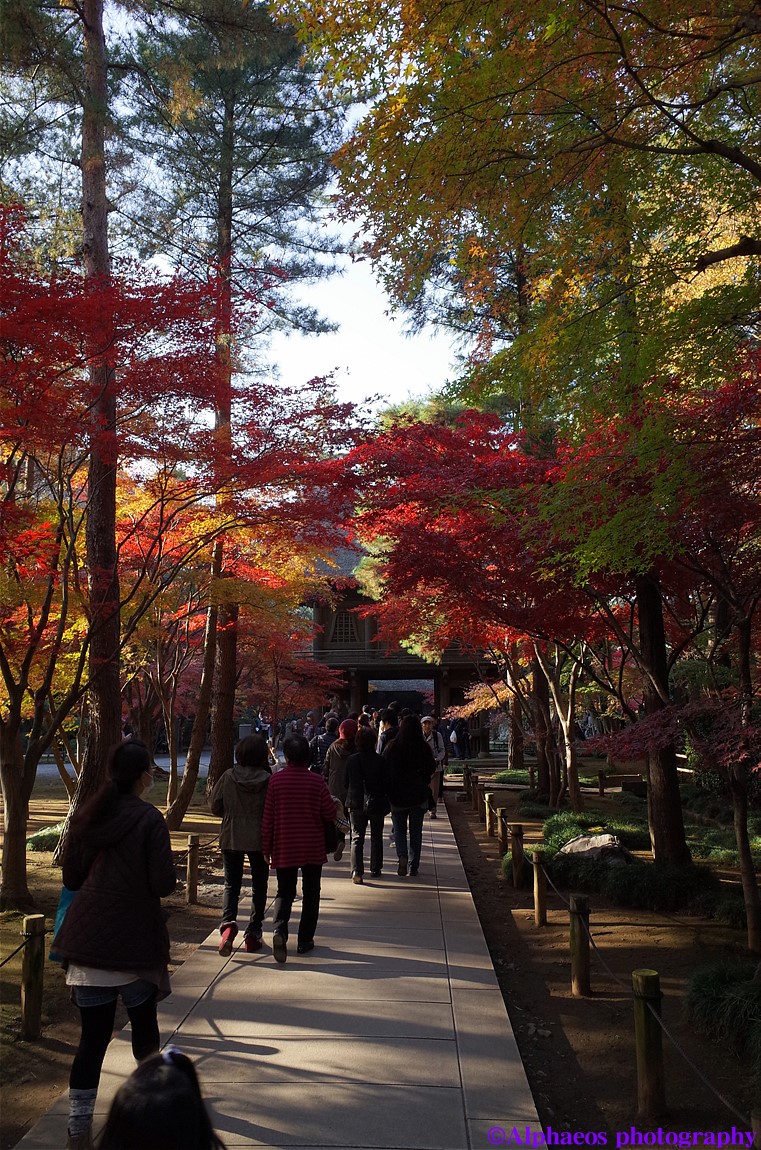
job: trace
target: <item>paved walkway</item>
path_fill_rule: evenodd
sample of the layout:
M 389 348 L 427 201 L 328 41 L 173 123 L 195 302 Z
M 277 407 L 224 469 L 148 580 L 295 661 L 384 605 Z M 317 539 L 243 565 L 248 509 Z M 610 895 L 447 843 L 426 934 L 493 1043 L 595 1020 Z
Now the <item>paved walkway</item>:
M 195 1060 L 213 1122 L 228 1147 L 393 1148 L 436 1150 L 480 1150 L 491 1145 L 487 1132 L 492 1126 L 541 1128 L 447 817 L 442 811 L 437 821 L 426 820 L 421 871 L 417 878 L 398 878 L 392 848 L 388 848 L 384 876 L 357 887 L 350 882 L 347 858 L 324 869 L 316 950 L 307 956 L 296 956 L 294 921 L 287 964 L 275 964 L 265 923 L 265 949 L 251 956 L 239 948 L 226 960 L 217 954 L 218 933 L 212 934 L 173 977 L 173 994 L 159 1006 L 162 1041 L 173 1043 Z M 100 1125 L 116 1088 L 133 1067 L 127 1030 L 112 1041 L 103 1072 L 96 1114 L 96 1130 Z M 58 1150 L 65 1145 L 66 1100 L 63 1096 L 18 1145 L 25 1150 Z

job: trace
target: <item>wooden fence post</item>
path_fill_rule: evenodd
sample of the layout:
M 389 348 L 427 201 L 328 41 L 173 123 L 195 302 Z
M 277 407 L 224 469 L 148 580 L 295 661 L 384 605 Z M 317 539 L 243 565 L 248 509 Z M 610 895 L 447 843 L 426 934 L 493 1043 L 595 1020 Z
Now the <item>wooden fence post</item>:
M 35 914 L 23 918 L 22 932 L 26 942 L 22 955 L 21 996 L 21 1035 L 23 1039 L 34 1040 L 41 1038 L 44 971 L 45 933 L 45 915 Z
M 471 769 L 466 763 L 463 767 L 463 785 L 466 797 L 470 800 L 472 791 L 471 790 L 472 785 L 471 778 Z
M 525 857 L 523 846 L 524 827 L 520 824 L 512 824 L 510 830 L 510 843 L 512 867 L 513 883 L 515 889 L 519 889 L 522 884 Z
M 598 793 L 600 797 L 604 797 L 605 793 L 606 775 L 604 771 L 600 770 L 598 773 Z
M 486 829 L 487 835 L 491 837 L 495 837 L 494 822 L 494 809 L 492 805 L 493 796 L 493 792 L 486 792 L 484 796 L 484 805 Z
M 533 791 L 535 786 L 535 767 L 531 764 L 528 769 L 529 781 L 529 789 Z
M 486 819 L 485 796 L 485 784 L 483 785 L 479 784 L 477 788 L 477 804 L 478 822 L 485 823 Z
M 589 960 L 589 901 L 586 896 L 570 895 L 570 940 L 572 993 L 574 997 L 586 997 L 591 995 Z
M 507 812 L 507 808 L 497 808 L 497 833 L 499 844 L 500 853 L 503 857 L 508 851 L 508 835 Z
M 186 886 L 186 904 L 193 905 L 197 903 L 198 872 L 199 867 L 200 837 L 198 834 L 190 834 L 188 840 L 187 877 Z
M 479 788 L 479 776 L 474 772 L 471 777 L 471 803 L 473 812 L 478 812 Z
M 547 925 L 547 908 L 546 904 L 547 888 L 547 880 L 543 865 L 544 859 L 544 850 L 535 850 L 532 854 L 534 885 L 534 913 L 535 925 L 539 927 Z
M 632 972 L 634 1001 L 638 1108 L 637 1113 L 639 1118 L 657 1118 L 665 1112 L 664 1072 L 661 1028 L 652 1011 L 660 1016 L 662 995 L 660 989 L 658 972 L 648 969 L 639 969 Z

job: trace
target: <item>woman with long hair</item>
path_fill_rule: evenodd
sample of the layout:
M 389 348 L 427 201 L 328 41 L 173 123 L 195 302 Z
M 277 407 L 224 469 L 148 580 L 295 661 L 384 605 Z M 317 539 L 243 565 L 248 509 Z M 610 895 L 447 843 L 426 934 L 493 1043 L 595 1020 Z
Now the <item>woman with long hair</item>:
M 382 752 L 385 760 L 385 789 L 391 805 L 391 812 L 398 863 L 397 872 L 401 877 L 409 873 L 412 877 L 418 874 L 422 844 L 422 828 L 430 797 L 430 780 L 435 768 L 435 760 L 423 733 L 420 719 L 415 715 L 408 715 L 401 720 L 398 733 Z
M 88 1150 L 92 1145 L 92 1121 L 102 1065 L 113 1030 L 117 1000 L 121 996 L 131 1021 L 133 1054 L 138 1062 L 160 1049 L 156 1002 L 168 994 L 169 938 L 160 900 L 176 887 L 176 875 L 169 834 L 162 814 L 143 798 L 152 783 L 151 757 L 145 744 L 132 739 L 116 746 L 110 754 L 108 768 L 109 782 L 73 816 L 63 858 L 63 884 L 76 893 L 53 944 L 66 969 L 66 980 L 81 1017 L 81 1036 L 70 1074 L 68 1139 L 67 1150 Z
M 355 740 L 356 750 L 350 757 L 347 764 L 348 783 L 346 805 L 351 824 L 351 862 L 353 883 L 361 885 L 364 881 L 364 845 L 368 824 L 370 828 L 370 872 L 372 877 L 380 877 L 383 863 L 383 830 L 385 818 L 390 809 L 385 793 L 383 776 L 385 761 L 375 750 L 375 731 L 369 726 L 359 726 Z

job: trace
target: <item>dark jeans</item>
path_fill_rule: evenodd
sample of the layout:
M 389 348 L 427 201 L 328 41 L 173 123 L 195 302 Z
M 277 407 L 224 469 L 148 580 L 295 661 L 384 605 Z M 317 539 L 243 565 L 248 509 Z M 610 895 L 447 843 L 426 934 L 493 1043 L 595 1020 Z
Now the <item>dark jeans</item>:
M 410 807 L 392 807 L 391 812 L 396 850 L 399 859 L 408 859 L 410 870 L 417 870 L 419 866 L 422 843 L 422 834 L 424 819 L 428 806 L 427 800 L 424 804 Z M 408 849 L 408 827 L 409 829 L 409 852 Z
M 99 1006 L 80 1008 L 81 1024 L 81 1037 L 71 1070 L 69 1085 L 75 1089 L 90 1089 L 98 1087 L 103 1061 L 113 1033 L 117 1001 L 115 996 L 112 1001 Z M 159 1050 L 160 1040 L 157 1018 L 157 991 L 150 998 L 137 1007 L 127 1009 L 132 1031 L 132 1049 L 136 1061 L 140 1061 Z
M 385 815 L 374 814 L 370 815 L 360 810 L 350 810 L 351 830 L 351 865 L 352 873 L 364 874 L 364 847 L 367 827 L 370 826 L 370 872 L 380 872 L 383 864 L 383 831 L 385 819 Z
M 236 922 L 243 875 L 244 857 L 248 858 L 252 880 L 252 901 L 249 925 L 246 932 L 261 933 L 266 904 L 269 870 L 268 865 L 262 853 L 254 851 L 250 852 L 223 850 L 224 887 L 223 898 L 222 925 Z
M 277 882 L 278 886 L 273 908 L 273 932 L 288 937 L 288 926 L 293 902 L 296 895 L 297 877 L 300 868 L 302 872 L 302 908 L 298 931 L 298 943 L 303 944 L 310 942 L 314 939 L 319 913 L 322 865 L 309 864 L 301 867 L 276 868 Z

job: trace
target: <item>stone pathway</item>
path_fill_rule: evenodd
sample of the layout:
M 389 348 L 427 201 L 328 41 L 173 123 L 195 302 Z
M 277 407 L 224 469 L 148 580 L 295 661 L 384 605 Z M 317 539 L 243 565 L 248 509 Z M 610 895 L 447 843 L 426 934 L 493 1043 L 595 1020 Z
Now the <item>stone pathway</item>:
M 349 879 L 348 858 L 325 866 L 316 950 L 304 957 L 295 954 L 295 926 L 301 906 L 296 902 L 287 964 L 275 964 L 265 923 L 265 948 L 256 955 L 239 948 L 226 960 L 217 954 L 218 933 L 212 934 L 173 977 L 173 993 L 158 1009 L 163 1043 L 171 1042 L 195 1060 L 214 1126 L 230 1150 L 238 1147 L 457 1150 L 480 1150 L 503 1141 L 490 1128 L 542 1130 L 446 814 L 442 808 L 438 820 L 426 820 L 420 875 L 400 878 L 389 846 L 383 876 L 356 887 Z M 133 1067 L 128 1029 L 115 1036 L 104 1067 L 96 1114 L 96 1130 L 100 1127 L 114 1092 Z M 20 1150 L 62 1150 L 66 1141 L 66 1099 L 64 1095 L 18 1145 Z

